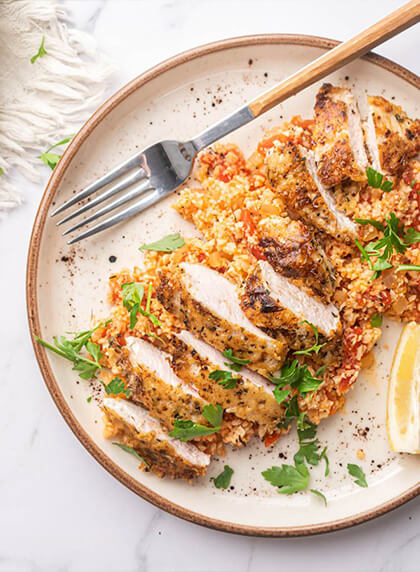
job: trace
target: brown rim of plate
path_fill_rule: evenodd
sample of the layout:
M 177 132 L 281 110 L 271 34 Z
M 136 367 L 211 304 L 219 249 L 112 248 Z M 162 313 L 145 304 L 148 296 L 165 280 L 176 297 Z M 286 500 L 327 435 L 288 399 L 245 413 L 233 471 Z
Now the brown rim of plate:
M 49 364 L 45 348 L 35 341 L 36 332 L 40 332 L 37 290 L 37 275 L 40 246 L 48 210 L 53 200 L 56 191 L 73 157 L 81 145 L 107 114 L 136 90 L 163 73 L 180 65 L 208 54 L 234 48 L 265 44 L 283 44 L 298 45 L 329 49 L 334 47 L 340 42 L 333 40 L 314 36 L 289 34 L 266 34 L 236 37 L 207 44 L 188 50 L 166 60 L 138 76 L 119 90 L 104 103 L 99 108 L 83 126 L 68 146 L 50 178 L 37 212 L 30 241 L 27 264 L 26 291 L 28 319 L 33 346 L 41 371 L 50 394 L 69 427 L 87 450 L 107 471 L 131 490 L 152 504 L 174 515 L 194 523 L 227 532 L 256 536 L 275 537 L 302 536 L 330 532 L 362 523 L 386 513 L 400 506 L 420 494 L 420 482 L 402 494 L 374 508 L 351 517 L 314 525 L 288 527 L 258 527 L 236 524 L 208 517 L 182 507 L 168 500 L 137 481 L 124 471 L 99 448 L 75 418 L 60 389 Z M 387 70 L 420 89 L 420 77 L 388 59 L 370 52 L 362 58 Z

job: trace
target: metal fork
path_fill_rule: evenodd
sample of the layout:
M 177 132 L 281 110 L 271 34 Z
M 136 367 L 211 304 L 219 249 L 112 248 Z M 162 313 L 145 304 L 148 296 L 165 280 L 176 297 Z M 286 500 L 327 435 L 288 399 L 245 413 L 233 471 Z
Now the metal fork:
M 93 235 L 143 211 L 170 194 L 186 181 L 191 172 L 196 155 L 204 148 L 231 132 L 248 123 L 274 106 L 319 80 L 420 20 L 420 0 L 413 0 L 351 39 L 339 45 L 280 83 L 189 141 L 183 142 L 169 140 L 156 143 L 133 156 L 76 194 L 53 212 L 51 216 L 55 216 L 107 186 L 106 190 L 58 222 L 57 226 L 65 223 L 103 203 L 99 209 L 64 232 L 64 236 L 115 210 L 113 215 L 69 240 L 69 245 Z M 138 201 L 124 208 L 119 208 L 137 197 L 141 197 Z M 107 202 L 111 197 L 117 196 L 114 200 Z

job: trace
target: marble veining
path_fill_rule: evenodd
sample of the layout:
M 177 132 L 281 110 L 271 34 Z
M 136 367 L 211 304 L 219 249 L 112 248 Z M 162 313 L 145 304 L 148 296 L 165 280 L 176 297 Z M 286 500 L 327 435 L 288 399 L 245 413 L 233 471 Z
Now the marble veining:
M 0 437 L 2 456 L 0 468 L 0 571 L 156 571 L 197 572 L 302 570 L 388 572 L 417 572 L 420 546 L 419 498 L 387 515 L 355 528 L 317 537 L 288 539 L 255 539 L 230 535 L 200 527 L 168 515 L 139 498 L 121 485 L 100 467 L 75 438 L 62 419 L 46 390 L 33 354 L 27 328 L 24 285 L 27 248 L 33 220 L 44 185 L 34 185 L 17 176 L 14 182 L 24 190 L 26 203 L 0 222 L 0 256 L 2 272 L 0 288 L 4 321 L 0 329 L 2 374 L 2 414 L 0 418 Z M 167 57 L 198 44 L 236 35 L 263 32 L 304 33 L 343 39 L 401 4 L 399 0 L 353 0 L 351 10 L 332 0 L 299 0 L 155 0 L 65 0 L 63 4 L 70 12 L 77 27 L 94 35 L 99 47 L 113 59 L 117 68 L 111 92 L 136 75 Z M 416 30 L 412 29 L 379 48 L 378 52 L 419 73 Z M 49 175 L 46 167 L 44 184 Z

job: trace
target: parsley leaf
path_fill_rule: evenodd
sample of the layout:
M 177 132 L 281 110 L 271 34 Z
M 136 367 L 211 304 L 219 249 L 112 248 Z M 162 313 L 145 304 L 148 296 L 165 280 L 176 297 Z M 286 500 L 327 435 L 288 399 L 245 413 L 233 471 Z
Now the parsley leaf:
M 176 419 L 174 423 L 174 429 L 168 434 L 172 437 L 178 438 L 179 440 L 184 442 L 203 436 L 212 434 L 220 430 L 221 425 L 223 418 L 223 408 L 219 405 L 215 405 L 210 404 L 203 407 L 203 415 L 212 427 L 202 425 L 189 420 Z
M 130 397 L 131 392 L 126 386 L 123 380 L 115 376 L 108 385 L 104 384 L 105 392 L 109 395 L 116 395 L 123 394 L 127 397 Z
M 48 54 L 44 47 L 45 40 L 45 36 L 42 36 L 42 38 L 40 46 L 37 53 L 33 56 L 32 56 L 30 60 L 31 64 L 34 64 L 37 59 L 43 57 Z
M 263 477 L 274 486 L 278 487 L 278 493 L 283 494 L 292 494 L 307 489 L 309 482 L 309 469 L 303 464 L 292 465 L 282 464 L 282 467 L 274 466 L 262 472 Z
M 146 317 L 151 321 L 153 325 L 158 326 L 162 325 L 159 319 L 154 315 L 150 313 L 150 308 L 152 292 L 152 284 L 149 282 L 146 304 L 146 309 L 142 309 L 141 305 L 144 295 L 144 286 L 140 283 L 132 282 L 121 285 L 122 290 L 124 295 L 123 300 L 123 306 L 129 311 L 130 321 L 130 329 L 134 328 L 137 322 L 137 316 L 139 313 Z
M 403 255 L 409 245 L 420 242 L 420 232 L 410 227 L 406 232 L 393 211 L 385 221 L 385 225 L 372 219 L 355 219 L 361 224 L 368 224 L 383 232 L 383 237 L 378 240 L 368 243 L 364 249 L 356 238 L 356 245 L 361 252 L 362 260 L 366 260 L 370 268 L 373 272 L 371 281 L 380 276 L 382 271 L 392 268 L 391 258 L 394 251 Z M 377 257 L 376 261 L 372 264 L 371 257 Z
M 370 322 L 371 326 L 377 328 L 381 326 L 383 318 L 381 313 L 376 313 L 371 317 Z
M 318 452 L 320 445 L 319 441 L 316 437 L 317 426 L 305 418 L 305 414 L 301 413 L 297 423 L 297 428 L 299 444 L 299 449 L 294 458 L 295 464 L 300 464 L 305 461 L 311 465 L 317 466 L 322 459 L 325 459 L 326 467 L 325 476 L 329 475 L 329 462 L 326 454 L 327 448 L 325 447 L 320 455 Z
M 210 480 L 214 482 L 215 487 L 218 488 L 226 489 L 229 487 L 233 473 L 234 473 L 233 469 L 227 465 L 225 465 L 223 471 L 216 477 L 211 477 Z
M 183 246 L 184 246 L 185 242 L 178 232 L 174 234 L 170 234 L 155 242 L 148 244 L 142 245 L 139 249 L 140 251 L 145 250 L 160 252 L 171 252 Z
M 240 380 L 239 378 L 232 378 L 232 371 L 220 370 L 214 370 L 209 374 L 209 378 L 219 382 L 218 385 L 224 386 L 224 389 L 231 389 L 235 387 Z
M 351 476 L 355 477 L 356 480 L 354 482 L 361 487 L 365 488 L 368 487 L 368 486 L 365 475 L 361 467 L 355 464 L 353 464 L 349 463 L 348 465 L 347 463 L 347 469 L 349 473 Z
M 126 452 L 131 454 L 146 465 L 146 466 L 150 468 L 150 463 L 140 456 L 136 450 L 132 447 L 118 442 L 112 442 L 112 444 L 117 446 Z
M 242 359 L 234 356 L 231 349 L 227 349 L 222 352 L 223 356 L 227 359 L 236 364 L 243 365 L 244 365 L 248 364 L 250 360 L 248 359 Z
M 393 187 L 393 182 L 388 180 L 384 180 L 384 175 L 373 169 L 373 168 L 369 167 L 366 171 L 368 185 L 374 188 L 379 188 L 386 192 L 390 192 Z
M 51 153 L 50 151 L 55 148 L 64 144 L 68 143 L 75 135 L 71 135 L 64 139 L 53 145 L 45 152 L 38 157 L 48 166 L 52 169 L 53 171 L 61 157 L 62 156 L 55 153 Z
M 89 403 L 90 403 L 92 399 L 92 396 L 90 396 L 85 400 Z
M 313 376 L 306 365 L 300 365 L 296 359 L 293 362 L 287 361 L 280 370 L 280 377 L 272 377 L 271 381 L 282 389 L 287 385 L 294 389 L 297 389 L 300 394 L 303 395 L 308 392 L 316 390 L 323 381 L 324 380 Z M 315 375 L 319 375 L 325 371 L 325 368 L 320 368 Z
M 319 334 L 317 328 L 310 322 L 306 320 L 304 320 L 300 322 L 300 324 L 304 324 L 304 323 L 308 324 L 313 331 L 315 336 L 315 341 L 313 345 L 309 348 L 304 350 L 294 351 L 294 355 L 309 355 L 312 353 L 318 354 L 321 348 L 325 346 L 326 342 L 322 344 L 318 344 L 319 336 Z
M 36 339 L 40 344 L 73 363 L 73 371 L 78 371 L 81 379 L 87 380 L 93 377 L 101 366 L 99 362 L 102 356 L 99 345 L 94 343 L 90 340 L 91 336 L 98 328 L 104 327 L 110 322 L 107 321 L 90 330 L 85 331 L 78 333 L 74 333 L 75 337 L 70 340 L 63 336 L 53 336 L 54 345 L 49 344 L 37 336 Z M 87 358 L 79 352 L 84 348 L 90 353 L 93 359 Z
M 287 399 L 291 392 L 290 390 L 282 390 L 278 385 L 273 391 L 273 393 L 279 405 L 280 405 Z

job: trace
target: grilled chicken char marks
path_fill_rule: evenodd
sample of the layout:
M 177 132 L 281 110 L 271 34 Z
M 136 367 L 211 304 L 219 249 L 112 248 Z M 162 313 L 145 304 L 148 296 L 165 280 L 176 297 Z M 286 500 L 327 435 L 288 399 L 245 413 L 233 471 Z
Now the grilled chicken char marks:
M 236 357 L 249 360 L 248 367 L 267 377 L 278 370 L 285 360 L 287 348 L 284 338 L 273 339 L 253 325 L 245 316 L 240 306 L 239 296 L 234 284 L 215 271 L 201 265 L 182 263 L 178 274 L 161 273 L 156 295 L 167 311 L 171 312 L 183 321 L 186 329 L 220 351 L 231 349 Z
M 314 294 L 324 300 L 330 301 L 334 293 L 335 285 L 334 269 L 320 244 L 313 234 L 301 221 L 292 221 L 288 228 L 288 235 L 275 239 L 271 237 L 260 238 L 259 246 L 267 260 L 276 272 L 290 279 L 298 286 L 310 294 Z
M 169 436 L 166 430 L 157 420 L 153 418 L 141 407 L 125 400 L 106 398 L 103 404 L 103 408 L 107 420 L 113 428 L 112 438 L 118 438 L 121 443 L 134 449 L 146 462 L 144 467 L 161 477 L 179 478 L 190 480 L 204 475 L 210 462 L 210 456 L 202 452 L 191 443 L 184 443 Z
M 331 84 L 323 84 L 316 97 L 314 120 L 313 139 L 315 143 L 314 151 L 318 177 L 321 183 L 328 188 L 337 185 L 347 178 L 357 181 L 365 181 L 368 162 L 364 144 L 363 132 L 359 113 L 356 102 L 350 90 L 346 88 L 332 86 Z
M 341 332 L 341 328 L 338 309 L 331 304 L 326 304 L 310 296 L 287 279 L 274 271 L 270 264 L 264 261 L 259 261 L 245 282 L 241 299 L 243 308 L 249 319 L 259 327 L 280 330 L 290 341 L 293 348 L 300 348 L 312 345 L 314 338 L 314 332 L 308 324 L 302 322 L 306 320 L 314 325 L 320 334 L 327 339 L 334 337 Z
M 400 106 L 394 104 L 380 96 L 368 96 L 367 101 L 369 113 L 368 120 L 364 125 L 366 141 L 372 165 L 377 171 L 393 176 L 399 175 L 409 160 L 420 152 L 420 119 L 411 120 Z
M 334 196 L 330 190 L 325 188 L 317 178 L 313 154 L 289 141 L 285 143 L 280 143 L 266 156 L 266 171 L 268 179 L 271 185 L 283 198 L 290 217 L 294 219 L 302 219 L 306 224 L 334 237 L 346 239 L 353 239 L 356 232 L 356 225 L 336 207 Z

